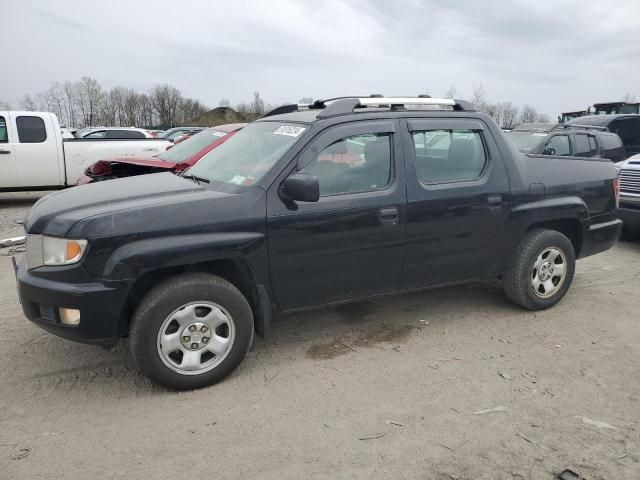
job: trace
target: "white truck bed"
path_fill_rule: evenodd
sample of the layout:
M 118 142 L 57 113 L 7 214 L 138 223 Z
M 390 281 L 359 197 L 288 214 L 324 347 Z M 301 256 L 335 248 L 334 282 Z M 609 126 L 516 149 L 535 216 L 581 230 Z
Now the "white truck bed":
M 0 190 L 55 189 L 73 185 L 88 166 L 101 159 L 117 157 L 138 156 L 152 156 L 162 152 L 172 143 L 167 140 L 161 139 L 63 139 L 57 117 L 53 113 L 39 112 L 0 111 Z

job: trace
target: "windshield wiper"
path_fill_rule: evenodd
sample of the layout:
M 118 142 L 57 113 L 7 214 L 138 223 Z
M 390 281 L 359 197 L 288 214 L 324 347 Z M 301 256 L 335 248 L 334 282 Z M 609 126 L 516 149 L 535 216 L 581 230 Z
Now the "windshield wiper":
M 205 178 L 194 175 L 187 174 L 183 174 L 182 177 L 185 178 L 193 180 L 195 183 L 199 184 L 202 182 L 209 184 L 210 180 Z

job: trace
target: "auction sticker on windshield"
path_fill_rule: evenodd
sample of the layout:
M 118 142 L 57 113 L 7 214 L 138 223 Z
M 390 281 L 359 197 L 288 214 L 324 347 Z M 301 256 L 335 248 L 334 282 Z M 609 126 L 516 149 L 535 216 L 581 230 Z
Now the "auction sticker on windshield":
M 298 137 L 298 136 L 307 129 L 305 127 L 293 126 L 280 126 L 277 130 L 273 132 L 276 135 L 282 135 L 294 137 Z

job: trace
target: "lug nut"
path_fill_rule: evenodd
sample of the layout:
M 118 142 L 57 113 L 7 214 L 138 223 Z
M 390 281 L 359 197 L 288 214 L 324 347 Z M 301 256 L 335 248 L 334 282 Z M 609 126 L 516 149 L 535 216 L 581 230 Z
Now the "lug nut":
M 203 325 L 200 330 L 201 330 L 202 333 L 204 333 L 208 331 L 208 329 L 206 325 Z
M 206 344 L 208 342 L 209 338 L 210 337 L 203 337 L 202 340 L 202 342 Z
M 192 349 L 197 349 L 198 347 L 198 343 L 192 343 L 191 346 Z
M 190 325 L 188 329 L 190 332 L 194 332 L 196 330 L 196 326 L 194 325 Z
M 191 339 L 191 337 L 189 336 L 183 336 L 182 338 L 184 342 L 189 342 Z

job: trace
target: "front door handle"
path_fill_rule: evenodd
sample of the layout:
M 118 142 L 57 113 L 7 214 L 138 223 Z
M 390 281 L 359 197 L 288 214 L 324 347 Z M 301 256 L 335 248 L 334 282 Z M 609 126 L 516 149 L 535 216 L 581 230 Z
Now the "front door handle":
M 492 208 L 497 208 L 502 206 L 502 196 L 500 195 L 493 195 L 488 197 L 487 202 L 489 207 Z
M 8 150 L 0 150 L 0 154 L 9 154 L 12 153 Z

